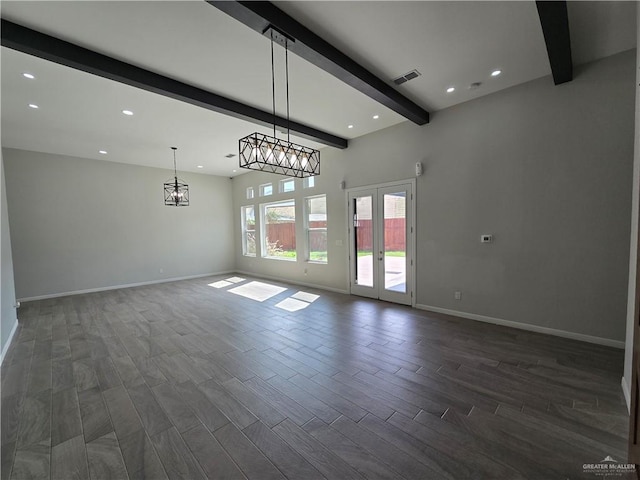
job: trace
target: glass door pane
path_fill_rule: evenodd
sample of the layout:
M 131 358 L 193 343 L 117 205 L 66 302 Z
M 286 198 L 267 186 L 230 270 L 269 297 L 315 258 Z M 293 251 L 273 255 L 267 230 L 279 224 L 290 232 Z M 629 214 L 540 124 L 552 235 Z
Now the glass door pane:
M 394 186 L 382 186 L 353 191 L 349 193 L 349 216 L 351 223 L 349 230 L 350 258 L 350 293 L 357 295 L 408 305 L 412 304 L 413 275 L 411 257 L 413 250 L 413 237 L 410 223 L 412 218 L 412 184 L 399 184 Z
M 353 205 L 354 210 L 353 221 L 354 239 L 355 253 L 355 284 L 362 286 L 373 287 L 374 283 L 374 258 L 373 243 L 374 239 L 373 224 L 373 197 L 370 195 L 353 198 Z
M 407 293 L 407 261 L 406 263 L 407 252 L 406 197 L 406 191 L 402 191 L 384 194 L 382 206 L 384 214 L 383 223 L 384 281 L 384 289 L 396 292 L 403 293 Z

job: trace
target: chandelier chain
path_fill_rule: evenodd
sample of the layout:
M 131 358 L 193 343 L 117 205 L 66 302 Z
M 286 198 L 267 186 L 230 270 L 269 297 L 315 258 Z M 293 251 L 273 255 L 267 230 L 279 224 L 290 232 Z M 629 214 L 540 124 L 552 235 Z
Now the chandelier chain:
M 274 61 L 274 49 L 273 30 L 271 30 L 271 56 L 272 90 L 272 99 L 273 121 L 273 136 L 276 137 L 276 117 L 275 94 L 275 84 Z
M 174 175 L 177 179 L 177 175 L 176 158 L 176 152 L 177 148 L 176 147 L 172 147 L 173 151 L 174 169 Z
M 287 114 L 287 141 L 291 142 L 290 141 L 290 121 L 289 90 L 289 86 L 288 63 L 288 41 L 289 40 L 285 39 L 285 59 L 286 81 L 286 92 Z

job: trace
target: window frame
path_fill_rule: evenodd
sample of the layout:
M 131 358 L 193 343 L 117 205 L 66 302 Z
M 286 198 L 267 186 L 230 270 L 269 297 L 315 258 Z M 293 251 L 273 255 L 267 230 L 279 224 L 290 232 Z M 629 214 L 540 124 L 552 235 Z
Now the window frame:
M 303 209 L 304 229 L 305 234 L 304 238 L 305 242 L 305 255 L 307 263 L 311 263 L 324 265 L 328 264 L 328 249 L 329 245 L 328 234 L 328 229 L 327 194 L 320 194 L 318 195 L 304 197 Z M 326 238 L 326 245 L 327 249 L 326 260 L 311 260 L 311 250 L 310 233 L 313 231 L 324 231 Z M 311 209 L 309 203 L 310 201 L 324 197 L 325 203 L 325 219 L 326 227 L 310 227 L 310 221 Z
M 274 183 L 270 182 L 269 183 L 261 184 L 259 187 L 259 196 L 262 197 L 272 196 L 274 192 L 273 188 L 273 184 Z M 266 193 L 266 188 L 270 188 L 270 192 Z
M 308 176 L 310 177 L 305 177 L 303 180 L 303 189 L 310 189 L 315 187 L 315 176 Z
M 255 204 L 251 205 L 245 205 L 241 207 L 241 230 L 242 240 L 241 238 L 243 256 L 252 257 L 257 257 L 258 251 L 258 245 L 256 237 L 257 225 Z M 254 230 L 248 230 L 247 228 L 246 213 L 249 208 L 253 209 Z M 255 253 L 248 253 L 248 233 L 253 231 L 254 245 Z
M 296 185 L 295 178 L 287 178 L 279 181 L 279 193 L 292 193 L 296 191 Z M 293 188 L 287 191 L 285 185 L 290 184 L 294 187 Z
M 260 235 L 261 258 L 265 259 L 280 260 L 292 262 L 296 262 L 298 261 L 297 218 L 296 198 L 289 198 L 260 204 L 260 220 L 261 224 Z M 267 232 L 269 223 L 267 217 L 267 208 L 268 208 L 282 204 L 290 204 L 284 206 L 292 208 L 294 216 L 293 220 L 294 230 L 294 238 L 295 248 L 292 250 L 295 252 L 295 256 L 290 258 L 283 256 L 269 255 L 269 248 L 267 244 Z

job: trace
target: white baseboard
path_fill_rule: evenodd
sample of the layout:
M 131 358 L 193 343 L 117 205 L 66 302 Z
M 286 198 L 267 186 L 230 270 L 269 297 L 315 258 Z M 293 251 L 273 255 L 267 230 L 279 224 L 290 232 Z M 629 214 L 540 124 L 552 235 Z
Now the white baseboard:
M 590 343 L 622 349 L 625 349 L 625 342 L 606 338 L 599 337 L 546 327 L 523 323 L 481 315 L 442 308 L 427 305 L 417 304 L 415 308 L 429 311 L 485 322 L 529 331 L 557 336 Z
M 621 384 L 623 393 L 626 403 L 628 411 L 629 415 L 630 413 L 631 399 L 629 389 L 625 380 L 624 375 L 621 380 Z
M 297 281 L 288 278 L 284 278 L 260 274 L 252 272 L 237 270 L 237 273 L 248 276 L 286 283 L 317 289 L 329 291 L 337 293 L 345 294 L 349 294 L 348 290 L 339 289 L 322 285 L 315 284 Z
M 28 297 L 18 299 L 18 301 L 24 302 L 28 301 L 48 299 L 82 294 L 99 292 L 141 286 L 179 281 L 212 276 L 230 274 L 235 272 L 235 270 L 228 270 L 230 271 L 225 271 L 201 274 L 149 281 L 103 287 L 65 292 Z
M 2 350 L 0 356 L 0 366 L 3 362 L 6 354 L 15 334 L 17 330 L 18 324 L 18 322 L 17 317 L 16 319 L 10 333 L 9 334 L 8 338 L 5 343 L 2 347 Z

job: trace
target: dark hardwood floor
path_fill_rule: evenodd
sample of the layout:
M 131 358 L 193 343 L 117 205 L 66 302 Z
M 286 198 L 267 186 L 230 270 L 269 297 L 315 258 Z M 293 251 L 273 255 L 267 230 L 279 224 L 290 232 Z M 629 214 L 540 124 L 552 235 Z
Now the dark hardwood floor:
M 284 479 L 538 479 L 597 478 L 583 471 L 583 463 L 600 463 L 606 456 L 625 462 L 628 417 L 620 386 L 623 352 L 619 350 L 414 310 L 408 307 L 254 279 L 218 283 L 230 275 L 24 303 L 19 312 L 19 328 L 2 366 L 2 479 Z M 261 284 L 278 285 L 286 290 L 273 292 Z M 257 296 L 262 302 L 232 292 Z M 319 296 L 299 295 L 301 291 Z

